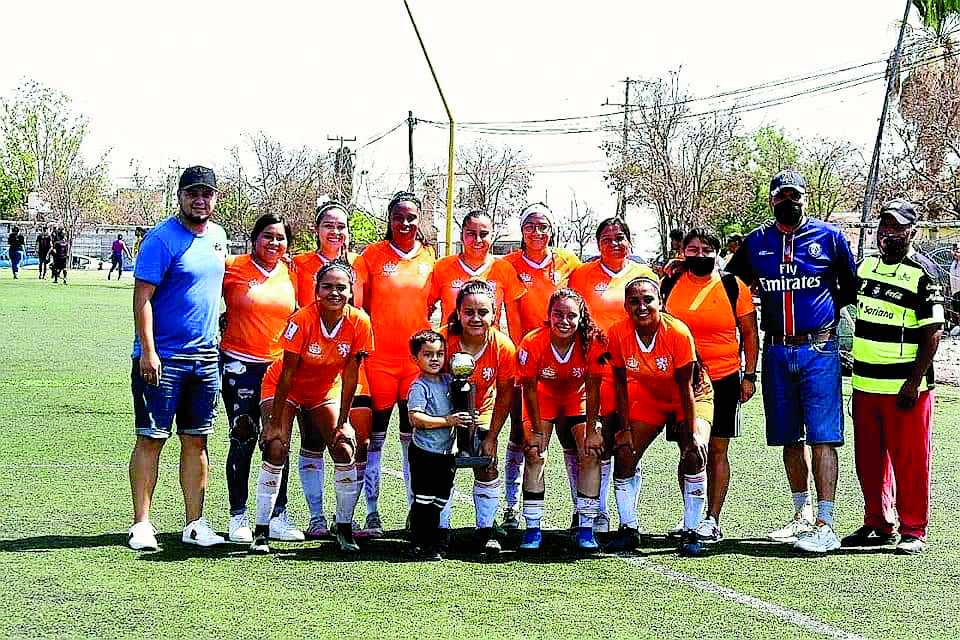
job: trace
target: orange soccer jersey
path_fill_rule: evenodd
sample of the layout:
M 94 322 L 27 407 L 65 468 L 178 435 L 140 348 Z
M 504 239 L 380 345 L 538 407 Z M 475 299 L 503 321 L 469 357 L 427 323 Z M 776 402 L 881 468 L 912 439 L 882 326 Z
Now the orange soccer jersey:
M 476 411 L 480 414 L 491 412 L 494 405 L 496 384 L 504 382 L 514 383 L 517 377 L 516 364 L 516 350 L 509 337 L 492 326 L 488 333 L 486 345 L 481 353 L 475 357 L 476 368 L 470 379 L 476 390 Z M 442 327 L 439 332 L 446 338 L 446 358 L 448 363 L 453 354 L 461 351 L 461 336 L 449 335 L 448 327 Z
M 429 286 L 430 292 L 430 303 L 440 300 L 441 306 L 441 324 L 445 324 L 456 307 L 456 298 L 463 285 L 470 280 L 479 280 L 487 282 L 492 288 L 495 294 L 494 315 L 494 326 L 499 327 L 502 310 L 505 303 L 514 301 L 524 295 L 525 288 L 511 265 L 502 259 L 489 257 L 485 265 L 475 270 L 470 269 L 458 255 L 451 255 L 437 261 L 431 274 Z
M 293 262 L 297 288 L 297 300 L 300 307 L 306 307 L 314 301 L 316 288 L 315 276 L 322 265 L 330 261 L 317 251 L 314 251 L 294 256 Z M 351 304 L 359 309 L 363 306 L 362 295 L 363 283 L 356 272 L 352 295 L 353 297 Z M 349 265 L 354 266 L 358 254 L 350 252 L 346 255 Z
M 242 360 L 268 362 L 279 358 L 282 352 L 280 336 L 290 315 L 295 310 L 295 289 L 286 265 L 280 261 L 271 272 L 267 272 L 254 262 L 250 255 L 227 256 L 222 292 L 226 307 L 227 326 L 221 341 L 221 350 Z
M 538 393 L 556 400 L 562 400 L 571 396 L 583 396 L 586 375 L 601 375 L 603 367 L 598 362 L 607 349 L 596 340 L 592 342 L 585 357 L 576 337 L 569 352 L 560 355 L 550 342 L 550 328 L 542 327 L 528 334 L 521 343 L 518 349 L 519 378 L 538 381 Z
M 526 288 L 526 293 L 520 299 L 519 333 L 511 326 L 511 332 L 524 336 L 534 329 L 542 327 L 547 317 L 547 306 L 551 295 L 559 288 L 566 286 L 571 272 L 582 264 L 575 254 L 565 249 L 553 248 L 543 263 L 537 264 L 526 258 L 520 250 L 508 254 L 502 259 L 511 265 Z
M 695 281 L 689 273 L 683 273 L 669 293 L 665 310 L 685 324 L 693 335 L 697 351 L 711 380 L 719 380 L 740 370 L 740 348 L 737 332 L 737 322 L 719 274 L 714 273 L 702 282 Z M 744 317 L 755 311 L 750 290 L 737 278 L 738 290 L 736 317 Z
M 600 261 L 596 260 L 587 263 L 574 270 L 570 276 L 568 286 L 582 295 L 597 326 L 606 333 L 614 324 L 626 316 L 624 308 L 625 293 L 624 288 L 634 278 L 645 276 L 658 281 L 652 270 L 648 267 L 629 260 L 618 274 L 606 268 Z
M 373 331 L 377 338 L 377 345 L 373 357 L 378 360 L 388 359 L 410 365 L 409 339 L 417 331 L 430 328 L 427 312 L 428 290 L 427 286 L 435 261 L 433 249 L 423 244 L 408 254 L 403 254 L 387 241 L 381 241 L 367 247 L 354 264 L 355 270 L 364 283 L 363 299 L 365 308 L 369 309 Z

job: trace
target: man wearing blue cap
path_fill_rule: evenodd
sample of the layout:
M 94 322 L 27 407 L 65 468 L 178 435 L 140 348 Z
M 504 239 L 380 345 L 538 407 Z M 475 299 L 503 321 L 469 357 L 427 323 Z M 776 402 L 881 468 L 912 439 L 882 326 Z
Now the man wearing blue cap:
M 850 246 L 837 227 L 805 215 L 807 184 L 802 175 L 789 168 L 772 177 L 769 201 L 776 219 L 750 232 L 726 268 L 748 284 L 755 284 L 761 300 L 761 328 L 765 334 L 761 365 L 767 444 L 782 447 L 784 465 L 793 496 L 795 516 L 786 526 L 769 534 L 773 540 L 793 543 L 796 549 L 817 554 L 838 549 L 840 542 L 833 530 L 833 511 L 838 472 L 836 447 L 843 444 L 841 377 L 836 328 L 841 308 L 855 301 L 857 281 Z M 818 512 L 814 519 L 808 484 L 810 461 L 805 448 L 811 447 L 812 466 L 818 501 Z
M 180 443 L 180 481 L 185 503 L 186 522 L 181 541 L 203 547 L 224 543 L 224 538 L 215 533 L 202 515 L 209 466 L 206 447 L 207 437 L 212 431 L 219 386 L 217 329 L 227 241 L 223 228 L 209 221 L 219 197 L 213 170 L 196 165 L 183 171 L 178 190 L 179 213 L 150 230 L 140 248 L 135 266 L 134 311 L 135 335 L 131 376 L 136 428 L 136 440 L 129 467 L 135 521 L 129 532 L 129 546 L 136 550 L 157 550 L 157 540 L 148 516 L 157 479 L 160 453 L 172 430 L 175 419 Z

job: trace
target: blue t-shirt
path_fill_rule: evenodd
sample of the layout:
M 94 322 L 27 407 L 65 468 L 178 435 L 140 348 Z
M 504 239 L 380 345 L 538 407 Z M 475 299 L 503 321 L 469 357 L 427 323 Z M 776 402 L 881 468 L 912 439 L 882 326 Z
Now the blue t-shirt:
M 407 401 L 408 410 L 421 412 L 434 417 L 446 417 L 452 412 L 450 393 L 450 383 L 453 377 L 449 374 L 440 374 L 440 381 L 432 381 L 421 376 L 414 380 L 409 390 Z M 422 450 L 437 454 L 452 454 L 455 442 L 454 427 L 425 429 L 414 427 L 413 432 L 413 443 Z
M 219 225 L 208 222 L 203 235 L 195 235 L 182 225 L 175 216 L 152 228 L 142 242 L 135 266 L 135 278 L 156 285 L 152 299 L 153 325 L 156 348 L 161 359 L 180 358 L 214 360 L 218 357 L 217 340 L 219 308 L 224 271 L 227 242 L 225 233 Z M 133 357 L 139 357 L 141 350 L 138 337 L 134 336 Z
M 756 284 L 761 303 L 761 329 L 773 335 L 795 335 L 815 332 L 836 326 L 840 308 L 855 301 L 857 290 L 854 262 L 848 242 L 836 226 L 809 217 L 792 233 L 785 233 L 772 221 L 751 232 L 726 267 L 727 271 L 736 275 L 748 285 Z

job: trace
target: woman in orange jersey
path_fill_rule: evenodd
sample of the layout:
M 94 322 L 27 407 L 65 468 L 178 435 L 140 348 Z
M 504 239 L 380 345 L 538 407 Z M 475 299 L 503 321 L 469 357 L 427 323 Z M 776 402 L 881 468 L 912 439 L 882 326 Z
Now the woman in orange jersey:
M 582 297 L 573 290 L 564 288 L 555 292 L 549 300 L 547 325 L 528 333 L 518 348 L 519 371 L 526 411 L 524 452 L 526 460 L 523 487 L 523 512 L 526 527 L 520 549 L 539 549 L 542 539 L 540 527 L 545 489 L 544 469 L 550 437 L 554 427 L 564 425 L 573 435 L 579 458 L 579 474 L 574 506 L 579 515 L 577 542 L 580 549 L 589 550 L 598 548 L 592 528 L 599 509 L 600 461 L 604 446 L 599 420 L 599 388 L 603 362 L 606 358 L 605 339 L 594 325 Z
M 271 365 L 264 380 L 261 412 L 264 417 L 264 427 L 260 442 L 263 458 L 257 490 L 257 514 L 251 553 L 267 553 L 268 518 L 277 497 L 282 462 L 287 458 L 293 421 L 301 408 L 300 435 L 305 447 L 315 451 L 327 448 L 335 464 L 336 520 L 335 537 L 343 552 L 359 551 L 353 537 L 352 523 L 355 506 L 361 490 L 361 477 L 358 473 L 355 458 L 357 447 L 355 432 L 347 418 L 355 394 L 361 361 L 373 350 L 373 335 L 367 313 L 348 304 L 354 271 L 344 262 L 338 260 L 323 265 L 317 273 L 316 302 L 297 311 L 289 320 L 283 333 L 283 359 Z
M 430 295 L 428 302 L 431 307 L 439 300 L 441 318 L 447 318 L 453 313 L 459 291 L 466 282 L 476 280 L 487 282 L 494 293 L 495 299 L 494 303 L 493 326 L 500 328 L 503 309 L 507 308 L 508 316 L 519 317 L 519 300 L 526 290 L 512 266 L 504 260 L 489 254 L 493 238 L 492 220 L 486 213 L 477 210 L 466 213 L 461 225 L 461 253 L 439 259 L 434 266 L 429 283 Z
M 661 311 L 661 296 L 658 281 L 640 276 L 625 287 L 625 309 L 628 316 L 612 326 L 607 338 L 615 382 L 616 404 L 623 423 L 615 437 L 615 479 L 617 504 L 621 523 L 621 534 L 607 547 L 616 550 L 632 549 L 640 545 L 636 510 L 640 484 L 638 465 L 644 452 L 660 432 L 666 427 L 668 440 L 675 440 L 681 449 L 678 471 L 681 481 L 684 505 L 684 532 L 681 537 L 681 554 L 698 555 L 701 547 L 695 533 L 706 496 L 706 472 L 707 450 L 713 413 L 713 391 L 697 360 L 693 339 L 688 328 L 679 320 Z
M 355 263 L 355 268 L 363 285 L 363 305 L 370 315 L 374 332 L 377 337 L 377 347 L 365 363 L 373 406 L 373 420 L 364 481 L 368 510 L 365 531 L 374 535 L 382 534 L 382 523 L 378 510 L 381 455 L 393 407 L 398 404 L 403 474 L 406 486 L 408 506 L 412 504 L 413 497 L 410 481 L 408 453 L 412 435 L 406 404 L 407 392 L 420 371 L 409 355 L 409 338 L 417 332 L 431 327 L 428 318 L 428 281 L 435 262 L 435 255 L 432 248 L 424 244 L 419 228 L 421 203 L 413 193 L 399 192 L 392 199 L 387 207 L 388 225 L 385 240 L 369 245 Z
M 313 304 L 316 274 L 321 266 L 333 260 L 344 259 L 353 266 L 358 255 L 347 250 L 349 244 L 348 213 L 345 205 L 332 199 L 319 205 L 316 211 L 315 229 L 317 245 L 317 250 L 293 257 L 297 288 L 298 306 L 303 307 Z M 304 495 L 310 511 L 310 521 L 305 533 L 310 539 L 328 535 L 327 521 L 324 512 L 324 493 L 325 467 L 322 447 L 315 452 L 301 445 L 299 457 L 299 473 Z M 365 364 L 361 364 L 357 389 L 350 412 L 350 424 L 355 428 L 358 448 L 356 454 L 358 468 L 362 476 L 365 471 L 372 420 L 372 405 L 367 381 Z M 362 308 L 363 284 L 358 276 L 354 284 L 351 305 Z M 365 530 L 357 534 L 377 534 L 376 530 L 369 532 Z
M 709 442 L 707 471 L 708 497 L 706 514 L 695 530 L 701 543 L 709 544 L 721 541 L 720 514 L 730 482 L 729 441 L 740 434 L 740 404 L 749 400 L 754 394 L 759 346 L 756 312 L 749 289 L 733 274 L 717 272 L 716 257 L 720 247 L 719 239 L 703 229 L 692 229 L 682 240 L 683 266 L 677 274 L 666 277 L 661 286 L 666 311 L 686 324 L 693 335 L 697 351 L 713 387 L 715 407 Z M 741 340 L 745 365 L 741 373 Z
M 500 482 L 497 470 L 497 438 L 510 411 L 516 376 L 515 348 L 509 337 L 493 327 L 495 296 L 489 284 L 483 281 L 472 280 L 465 283 L 457 294 L 456 306 L 447 323 L 440 331 L 447 341 L 446 357 L 448 362 L 454 353 L 463 352 L 472 355 L 477 366 L 469 381 L 474 385 L 482 454 L 494 457 L 490 467 L 474 467 L 475 479 L 473 493 L 477 522 L 476 543 L 479 550 L 494 554 L 501 550 L 500 542 L 494 537 L 493 527 L 500 496 Z M 453 500 L 448 500 L 441 514 L 442 541 L 448 538 Z
M 249 544 L 254 539 L 246 513 L 250 465 L 260 429 L 260 402 L 262 381 L 268 366 L 283 355 L 280 337 L 289 316 L 295 309 L 295 289 L 284 260 L 291 233 L 290 225 L 278 216 L 267 213 L 256 221 L 250 235 L 252 250 L 251 254 L 227 257 L 222 290 L 226 307 L 224 328 L 220 348 L 221 391 L 230 428 L 230 444 L 226 462 L 226 479 L 230 507 L 229 540 Z M 297 536 L 286 515 L 288 465 L 284 463 L 282 482 L 270 523 L 273 533 L 278 537 Z
M 555 231 L 552 212 L 544 203 L 531 203 L 520 211 L 521 249 L 502 258 L 513 267 L 527 291 L 520 299 L 517 306 L 507 308 L 509 334 L 513 342 L 518 345 L 530 331 L 542 327 L 547 314 L 548 301 L 557 288 L 565 286 L 571 272 L 583 263 L 569 250 L 551 246 Z M 518 529 L 517 506 L 521 484 L 520 471 L 524 464 L 523 444 L 524 440 L 521 393 L 517 392 L 514 396 L 511 418 L 511 427 L 504 464 L 505 504 L 502 524 L 505 529 Z M 570 463 L 566 464 L 569 471 L 576 468 L 576 446 L 571 434 L 563 426 L 558 426 L 558 438 Z M 575 500 L 576 483 L 572 475 L 568 475 L 571 480 L 571 493 Z
M 622 218 L 614 217 L 603 220 L 598 226 L 596 238 L 600 254 L 599 260 L 589 261 L 571 273 L 568 286 L 579 293 L 584 299 L 598 328 L 605 333 L 623 316 L 624 286 L 634 278 L 643 276 L 654 277 L 653 271 L 648 267 L 631 260 L 632 238 L 629 226 Z M 600 411 L 606 447 L 601 465 L 600 511 L 595 521 L 595 532 L 607 532 L 609 528 L 608 507 L 611 481 L 613 435 L 617 427 L 616 403 L 612 372 L 606 365 L 602 376 L 600 394 Z M 568 467 L 572 487 L 576 485 L 576 468 Z M 576 462 L 576 457 L 567 458 L 573 466 Z M 574 527 L 578 516 L 574 512 Z

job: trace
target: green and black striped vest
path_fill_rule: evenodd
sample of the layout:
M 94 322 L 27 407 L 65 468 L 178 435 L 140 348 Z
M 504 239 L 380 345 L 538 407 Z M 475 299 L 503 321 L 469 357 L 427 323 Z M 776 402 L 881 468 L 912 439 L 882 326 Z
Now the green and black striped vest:
M 852 383 L 855 390 L 879 394 L 897 394 L 910 373 L 917 356 L 920 339 L 925 325 L 943 322 L 942 299 L 933 264 L 922 256 L 912 252 L 902 262 L 890 265 L 883 263 L 879 256 L 865 257 L 857 269 L 860 285 L 857 301 L 856 325 L 852 353 L 854 361 Z M 932 388 L 934 381 L 932 366 L 926 373 L 927 386 Z

